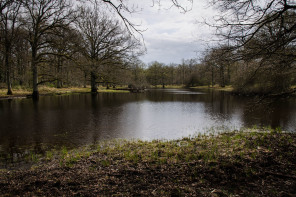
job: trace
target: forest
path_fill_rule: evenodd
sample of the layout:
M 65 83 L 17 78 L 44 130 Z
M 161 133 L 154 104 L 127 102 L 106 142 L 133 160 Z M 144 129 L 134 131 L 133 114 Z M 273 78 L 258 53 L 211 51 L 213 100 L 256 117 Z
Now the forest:
M 91 87 L 91 92 L 97 92 L 97 86 L 101 85 L 106 87 L 127 86 L 139 87 L 175 85 L 190 87 L 199 86 L 232 86 L 235 92 L 242 94 L 283 94 L 295 92 L 296 77 L 295 68 L 295 5 L 278 4 L 274 7 L 271 5 L 256 15 L 255 11 L 260 8 L 259 4 L 249 8 L 245 6 L 252 1 L 241 1 L 246 3 L 238 9 L 239 3 L 231 5 L 223 1 L 213 1 L 213 6 L 222 12 L 226 10 L 236 16 L 236 21 L 230 21 L 229 15 L 221 15 L 211 26 L 217 29 L 217 36 L 221 41 L 205 51 L 202 56 L 195 59 L 183 60 L 181 64 L 164 64 L 157 61 L 145 64 L 138 58 L 145 53 L 145 47 L 141 41 L 135 37 L 133 32 L 141 33 L 121 12 L 120 6 L 125 4 L 116 5 L 108 1 L 97 1 L 85 3 L 79 1 L 57 0 L 52 1 L 38 0 L 12 1 L 1 1 L 0 87 L 7 89 L 7 95 L 13 95 L 13 88 L 24 87 L 32 89 L 33 98 L 39 96 L 38 86 L 43 85 L 59 88 L 64 87 Z M 105 10 L 107 3 L 114 7 L 115 12 L 109 12 Z M 254 21 L 246 26 L 242 24 L 248 21 Z M 177 3 L 171 2 L 176 6 L 182 6 Z M 126 11 L 133 12 L 126 7 Z M 249 14 L 252 19 L 246 17 Z
M 132 0 L 0 0 L 0 196 L 203 196 L 207 197 L 242 196 L 296 196 L 296 96 L 296 2 L 291 0 L 208 0 L 208 6 L 218 14 L 211 19 L 204 18 L 201 24 L 213 30 L 213 40 L 208 40 L 206 47 L 197 58 L 185 58 L 178 63 L 162 63 L 159 59 L 146 63 L 140 59 L 147 51 L 144 34 L 145 27 L 135 23 L 134 16 L 141 13 L 140 1 Z M 184 15 L 195 11 L 192 5 L 202 0 L 146 0 L 152 8 L 169 11 L 173 9 Z M 183 18 L 178 15 L 171 20 L 178 20 L 187 32 Z M 57 92 L 44 95 L 44 90 Z M 125 90 L 138 90 L 136 95 Z M 157 27 L 166 26 L 161 22 Z M 165 30 L 173 32 L 174 28 Z

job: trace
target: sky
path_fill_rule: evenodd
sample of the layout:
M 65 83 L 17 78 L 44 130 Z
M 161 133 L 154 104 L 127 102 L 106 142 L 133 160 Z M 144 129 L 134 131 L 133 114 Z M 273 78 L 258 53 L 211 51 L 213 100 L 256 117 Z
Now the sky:
M 204 19 L 208 20 L 212 19 L 216 11 L 209 7 L 206 0 L 202 0 L 194 1 L 192 5 L 183 0 L 179 0 L 186 6 L 192 9 L 184 14 L 181 10 L 174 7 L 170 8 L 172 4 L 170 0 L 161 0 L 162 4 L 160 8 L 157 4 L 153 6 L 153 0 L 130 0 L 128 4 L 138 6 L 138 10 L 142 10 L 140 12 L 134 13 L 128 17 L 133 23 L 141 25 L 139 28 L 145 30 L 142 34 L 143 34 L 145 45 L 147 50 L 146 54 L 139 58 L 146 64 L 156 61 L 167 64 L 174 63 L 178 64 L 182 62 L 182 59 L 199 58 L 209 42 L 213 37 L 213 30 L 202 23 Z

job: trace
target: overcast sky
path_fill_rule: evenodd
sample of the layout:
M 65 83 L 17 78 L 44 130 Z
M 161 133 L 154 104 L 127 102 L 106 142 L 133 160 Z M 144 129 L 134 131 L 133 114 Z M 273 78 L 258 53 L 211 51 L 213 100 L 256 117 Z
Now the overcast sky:
M 143 10 L 127 18 L 129 18 L 137 24 L 141 24 L 141 29 L 148 29 L 143 34 L 147 50 L 147 54 L 139 58 L 145 63 L 149 63 L 153 61 L 156 61 L 167 64 L 174 63 L 181 63 L 183 59 L 198 58 L 201 51 L 205 49 L 206 41 L 212 38 L 210 28 L 197 22 L 203 22 L 203 18 L 210 18 L 214 16 L 214 10 L 207 6 L 206 0 L 202 0 L 194 1 L 193 5 L 187 5 L 188 7 L 192 6 L 192 10 L 184 14 L 180 10 L 173 8 L 168 9 L 171 4 L 171 0 L 163 0 L 160 8 L 156 5 L 152 7 L 152 0 L 130 0 L 128 3 L 137 5 Z M 180 2 L 186 2 L 185 0 L 181 0 Z

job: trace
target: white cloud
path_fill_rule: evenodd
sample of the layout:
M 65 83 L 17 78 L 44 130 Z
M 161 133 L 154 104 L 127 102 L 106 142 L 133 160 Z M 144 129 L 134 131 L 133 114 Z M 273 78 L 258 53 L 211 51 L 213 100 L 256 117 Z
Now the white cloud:
M 133 22 L 141 25 L 143 29 L 147 29 L 143 34 L 145 40 L 145 44 L 147 48 L 147 54 L 140 58 L 146 63 L 153 61 L 159 61 L 167 64 L 172 63 L 180 63 L 182 59 L 197 58 L 196 51 L 201 51 L 204 47 L 202 40 L 208 40 L 211 35 L 211 31 L 208 27 L 199 25 L 196 21 L 201 21 L 205 18 L 209 18 L 213 16 L 214 12 L 212 9 L 206 8 L 206 1 L 202 0 L 194 1 L 194 3 L 191 11 L 184 14 L 179 10 L 175 8 L 165 9 L 170 7 L 172 1 L 168 0 L 163 0 L 161 8 L 159 10 L 157 5 L 151 8 L 152 0 L 141 0 L 143 1 L 130 0 L 129 3 L 137 5 L 143 9 L 140 13 L 134 14 L 130 17 Z
M 186 59 L 195 58 L 196 56 L 196 52 L 195 52 L 198 48 L 198 47 L 195 43 L 191 42 L 178 41 L 174 40 L 158 39 L 147 39 L 147 45 L 148 50 L 149 50 L 147 54 L 141 58 L 144 62 L 148 63 L 152 61 L 157 61 L 168 64 L 171 63 L 180 63 L 182 59 Z

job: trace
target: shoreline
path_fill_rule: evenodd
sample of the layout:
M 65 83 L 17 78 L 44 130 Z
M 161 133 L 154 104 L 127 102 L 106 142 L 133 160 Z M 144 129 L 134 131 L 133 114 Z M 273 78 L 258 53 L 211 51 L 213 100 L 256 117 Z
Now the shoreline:
M 43 86 L 39 88 L 39 95 L 42 96 L 55 96 L 73 94 L 78 94 L 91 93 L 90 87 L 84 88 L 75 87 L 65 88 L 55 88 L 44 86 Z M 27 98 L 32 94 L 32 90 L 28 89 L 14 89 L 13 91 L 14 95 L 6 95 L 6 89 L 0 89 L 0 100 L 19 99 Z M 111 89 L 107 89 L 104 87 L 99 87 L 98 89 L 98 93 L 128 93 L 129 91 Z
M 232 86 L 228 86 L 222 87 L 218 86 L 214 85 L 216 86 L 203 86 L 189 87 L 191 89 L 202 89 L 215 90 L 222 91 L 231 92 L 233 91 L 233 87 Z
M 141 141 L 121 140 L 105 141 L 95 145 L 72 150 L 63 149 L 55 152 L 48 151 L 45 156 L 35 159 L 31 168 L 26 170 L 0 170 L 0 184 L 1 188 L 0 195 L 29 195 L 55 195 L 98 195 L 109 196 L 113 195 L 126 196 L 181 196 L 290 196 L 296 195 L 296 133 L 284 133 L 279 130 L 266 130 L 262 132 L 255 130 L 248 132 L 235 131 L 214 135 L 202 135 L 192 138 L 184 138 L 179 140 L 163 141 L 156 140 L 150 141 Z
M 73 94 L 78 94 L 91 93 L 90 88 L 91 87 L 83 88 L 78 87 L 60 88 L 56 88 L 45 86 L 41 86 L 39 89 L 39 95 L 42 96 L 55 96 Z M 13 95 L 6 95 L 6 89 L 0 89 L 0 100 L 22 99 L 29 98 L 31 97 L 32 91 L 31 89 L 23 88 L 16 88 L 18 89 L 13 89 Z M 175 86 L 169 85 L 164 88 L 165 89 L 210 89 L 222 91 L 227 91 L 231 92 L 232 88 L 226 87 L 227 88 L 213 87 L 204 86 L 192 87 L 187 88 L 184 86 Z M 115 89 L 107 89 L 104 87 L 99 87 L 98 89 L 98 93 L 128 93 L 131 92 L 127 90 Z M 159 86 L 160 87 L 152 87 L 149 89 L 163 89 L 163 88 Z

